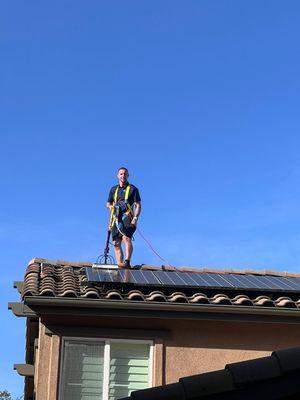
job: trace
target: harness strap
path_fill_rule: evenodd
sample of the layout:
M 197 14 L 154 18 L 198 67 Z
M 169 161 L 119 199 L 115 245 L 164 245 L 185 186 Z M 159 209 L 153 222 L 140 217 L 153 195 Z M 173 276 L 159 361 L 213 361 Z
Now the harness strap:
M 126 188 L 125 193 L 125 201 L 127 201 L 129 196 L 129 192 L 131 187 L 129 184 Z
M 124 200 L 127 201 L 128 201 L 130 189 L 131 188 L 130 184 L 126 187 Z M 119 187 L 118 185 L 114 194 L 114 204 L 118 203 L 117 202 L 117 198 L 119 189 Z
M 127 209 L 128 209 L 125 213 L 125 214 L 129 215 L 128 214 L 132 213 L 132 209 L 129 203 L 128 202 L 129 194 L 131 187 L 129 183 L 125 190 L 125 193 L 124 200 L 126 203 Z M 119 190 L 119 186 L 117 186 L 117 187 L 114 194 L 114 200 L 113 207 L 117 202 L 118 194 Z

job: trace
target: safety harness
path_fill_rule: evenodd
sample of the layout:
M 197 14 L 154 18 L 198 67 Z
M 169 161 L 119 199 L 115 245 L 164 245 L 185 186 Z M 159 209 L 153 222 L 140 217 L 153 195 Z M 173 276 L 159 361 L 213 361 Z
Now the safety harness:
M 125 191 L 124 202 L 120 201 L 119 203 L 117 200 L 119 190 L 119 186 L 118 185 L 114 194 L 114 202 L 113 204 L 114 208 L 117 204 L 121 204 L 122 209 L 123 213 L 127 214 L 128 215 L 132 210 L 130 205 L 128 202 L 129 194 L 131 186 L 128 184 Z M 122 204 L 123 202 L 124 204 L 124 205 Z M 125 208 L 126 208 L 126 212 L 125 209 Z M 125 206 L 127 207 L 123 207 Z M 123 209 L 124 208 L 124 211 Z
M 110 230 L 114 224 L 115 224 L 117 228 L 121 235 L 126 236 L 121 230 L 122 228 L 122 220 L 127 216 L 131 214 L 132 214 L 132 209 L 128 201 L 129 195 L 130 190 L 131 188 L 130 184 L 128 184 L 125 190 L 125 192 L 124 201 L 118 201 L 118 197 L 119 187 L 118 185 L 117 187 L 114 194 L 114 200 L 112 209 L 110 217 L 110 225 L 109 223 Z

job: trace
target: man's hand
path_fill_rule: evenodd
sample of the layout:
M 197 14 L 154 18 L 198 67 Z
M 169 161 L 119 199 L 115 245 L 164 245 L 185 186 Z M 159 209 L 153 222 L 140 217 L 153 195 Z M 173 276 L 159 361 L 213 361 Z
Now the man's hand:
M 138 219 L 135 215 L 135 217 L 133 217 L 132 221 L 131 219 L 131 224 L 136 226 L 137 224 Z
M 113 204 L 109 203 L 106 203 L 106 207 L 111 211 L 113 208 Z

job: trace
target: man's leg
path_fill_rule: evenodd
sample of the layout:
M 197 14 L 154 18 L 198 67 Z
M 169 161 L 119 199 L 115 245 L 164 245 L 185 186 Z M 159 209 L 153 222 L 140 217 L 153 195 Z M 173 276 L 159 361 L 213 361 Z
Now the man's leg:
M 118 237 L 114 239 L 113 242 L 115 252 L 115 256 L 117 261 L 118 266 L 119 265 L 123 263 L 123 251 L 121 245 L 121 238 L 118 238 Z
M 133 251 L 133 247 L 131 238 L 124 236 L 123 235 L 123 239 L 125 243 L 125 259 L 129 261 L 130 262 Z

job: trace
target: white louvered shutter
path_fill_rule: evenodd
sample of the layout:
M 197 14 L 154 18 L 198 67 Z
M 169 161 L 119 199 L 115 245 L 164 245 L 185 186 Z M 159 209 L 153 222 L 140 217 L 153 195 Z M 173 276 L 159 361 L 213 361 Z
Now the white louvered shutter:
M 149 344 L 132 343 L 116 343 L 112 342 L 110 347 L 109 394 L 109 400 L 116 400 L 130 395 L 131 391 L 148 388 L 149 386 L 149 378 L 150 346 Z
M 71 340 L 73 341 L 65 341 L 63 369 L 62 373 L 64 378 L 62 387 L 61 398 L 65 400 L 102 400 L 103 370 L 104 348 L 104 343 L 84 342 Z

